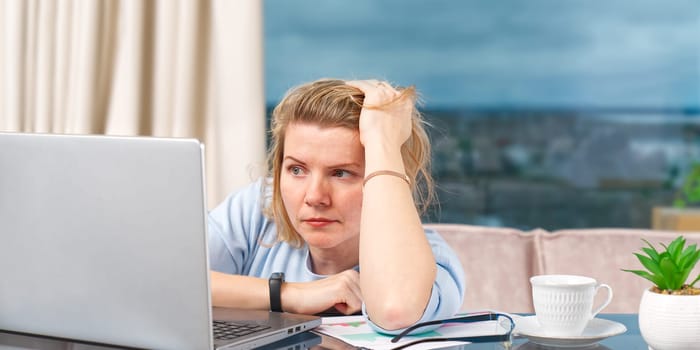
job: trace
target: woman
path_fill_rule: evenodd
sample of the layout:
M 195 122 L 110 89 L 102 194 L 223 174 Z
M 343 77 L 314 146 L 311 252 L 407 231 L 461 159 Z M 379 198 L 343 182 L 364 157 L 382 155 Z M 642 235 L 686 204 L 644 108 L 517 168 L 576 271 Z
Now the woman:
M 427 205 L 432 197 L 432 180 L 428 172 L 429 146 L 421 117 L 415 106 L 414 88 L 397 89 L 386 83 L 372 80 L 364 81 L 321 80 L 293 88 L 273 111 L 272 144 L 269 154 L 270 179 L 263 179 L 232 195 L 209 214 L 209 246 L 213 305 L 312 314 L 320 313 L 333 308 L 346 315 L 361 311 L 378 331 L 391 333 L 420 322 L 452 316 L 460 308 L 464 287 L 463 273 L 459 260 L 437 233 L 422 228 L 416 203 Z M 420 178 L 426 184 L 421 189 L 416 183 Z

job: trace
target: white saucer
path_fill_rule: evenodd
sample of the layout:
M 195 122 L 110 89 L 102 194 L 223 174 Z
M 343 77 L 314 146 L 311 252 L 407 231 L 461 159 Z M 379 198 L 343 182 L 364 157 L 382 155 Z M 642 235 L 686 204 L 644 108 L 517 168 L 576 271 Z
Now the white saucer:
M 557 337 L 545 335 L 535 316 L 526 316 L 517 319 L 514 334 L 528 338 L 531 342 L 545 346 L 568 347 L 583 347 L 595 344 L 601 340 L 613 336 L 621 334 L 627 331 L 626 327 L 620 323 L 604 319 L 597 318 L 591 319 L 581 335 L 575 336 Z

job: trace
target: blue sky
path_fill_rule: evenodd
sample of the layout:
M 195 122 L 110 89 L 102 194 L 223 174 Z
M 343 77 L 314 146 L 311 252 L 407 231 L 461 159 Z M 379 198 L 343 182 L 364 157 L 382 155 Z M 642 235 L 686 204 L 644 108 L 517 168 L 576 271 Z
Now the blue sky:
M 683 108 L 700 106 L 700 0 L 529 0 L 525 1 L 387 0 L 264 0 L 265 76 L 267 101 L 274 104 L 287 89 L 300 83 L 324 77 L 334 77 L 351 79 L 377 77 L 403 85 L 414 84 L 421 92 L 427 108 L 458 107 L 587 107 Z

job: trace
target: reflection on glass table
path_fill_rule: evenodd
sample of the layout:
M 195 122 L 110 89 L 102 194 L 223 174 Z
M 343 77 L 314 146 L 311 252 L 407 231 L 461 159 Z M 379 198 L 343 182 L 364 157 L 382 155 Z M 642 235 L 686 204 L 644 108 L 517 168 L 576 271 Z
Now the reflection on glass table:
M 638 316 L 634 314 L 600 314 L 597 318 L 623 324 L 627 330 L 621 334 L 603 338 L 600 342 L 594 342 L 585 346 L 574 347 L 544 346 L 533 342 L 523 337 L 515 337 L 510 345 L 501 342 L 489 343 L 469 344 L 447 347 L 442 349 L 470 349 L 503 350 L 507 349 L 530 350 L 540 349 L 597 350 L 648 350 L 647 346 L 640 334 L 638 323 Z M 0 350 L 25 350 L 29 349 L 36 350 L 108 350 L 117 348 L 104 345 L 90 344 L 43 337 L 0 332 Z M 268 345 L 262 350 L 285 349 L 293 350 L 314 349 L 320 350 L 324 349 L 343 350 L 355 348 L 332 337 L 306 332 L 282 341 Z

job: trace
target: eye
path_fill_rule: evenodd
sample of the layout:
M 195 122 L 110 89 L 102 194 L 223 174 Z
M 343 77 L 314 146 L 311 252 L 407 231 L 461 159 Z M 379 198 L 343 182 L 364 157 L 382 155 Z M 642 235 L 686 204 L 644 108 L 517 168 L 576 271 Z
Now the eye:
M 304 172 L 302 168 L 294 165 L 295 166 L 290 166 L 288 169 L 291 174 L 295 176 L 299 176 L 304 174 Z
M 339 169 L 337 169 L 333 171 L 333 176 L 338 177 L 345 178 L 343 177 L 348 177 L 352 174 L 351 173 L 345 170 Z

